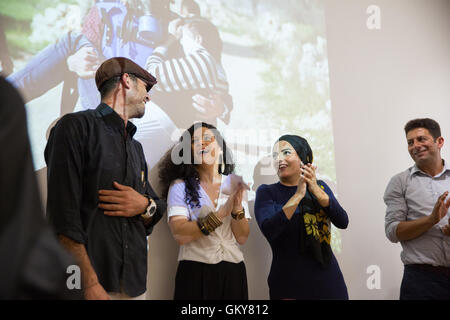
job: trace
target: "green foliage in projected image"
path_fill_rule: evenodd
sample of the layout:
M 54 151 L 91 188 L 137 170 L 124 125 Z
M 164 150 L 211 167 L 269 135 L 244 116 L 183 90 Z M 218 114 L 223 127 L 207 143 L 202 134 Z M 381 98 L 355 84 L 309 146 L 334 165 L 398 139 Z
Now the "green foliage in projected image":
M 331 112 L 327 106 L 329 98 L 329 90 L 326 81 L 323 93 L 318 93 L 316 80 L 300 79 L 298 62 L 287 65 L 289 53 L 276 52 L 273 59 L 266 61 L 268 66 L 267 70 L 263 72 L 264 86 L 259 95 L 258 104 L 261 113 L 265 114 L 272 124 L 276 122 L 282 132 L 288 132 L 304 136 L 309 142 L 313 150 L 315 162 L 320 164 L 320 173 L 325 175 L 335 182 L 334 143 L 331 122 Z M 283 70 L 290 70 L 290 72 L 283 72 Z
M 258 71 L 259 78 L 264 82 L 257 96 L 256 109 L 261 116 L 262 127 L 279 129 L 281 132 L 301 135 L 308 139 L 314 152 L 316 163 L 320 165 L 320 173 L 336 183 L 334 147 L 329 89 L 328 63 L 326 49 L 324 12 L 319 2 L 297 1 L 280 2 L 276 3 L 266 0 L 256 2 L 231 0 L 225 1 L 218 0 L 215 7 L 210 6 L 210 2 L 199 0 L 199 3 L 204 3 L 205 12 L 223 32 L 231 33 L 237 38 L 248 40 L 239 43 L 243 48 L 247 44 L 247 53 L 263 62 L 265 67 Z
M 0 0 L 0 18 L 7 38 L 9 51 L 12 57 L 18 58 L 23 54 L 34 54 L 40 50 L 48 44 L 44 42 L 40 43 L 34 43 L 29 40 L 29 37 L 32 32 L 31 23 L 35 15 L 44 12 L 46 8 L 52 7 L 60 3 L 77 4 L 77 0 L 60 0 L 56 1 L 48 0 L 22 0 L 18 1 L 4 0 Z

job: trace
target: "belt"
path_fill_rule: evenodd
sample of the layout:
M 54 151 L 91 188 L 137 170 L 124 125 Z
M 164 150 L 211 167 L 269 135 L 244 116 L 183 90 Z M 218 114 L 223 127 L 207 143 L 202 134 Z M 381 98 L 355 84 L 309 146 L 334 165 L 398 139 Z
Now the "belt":
M 441 275 L 450 276 L 450 267 L 439 266 L 435 266 L 428 264 L 409 264 L 409 266 L 413 267 L 416 269 L 434 273 Z

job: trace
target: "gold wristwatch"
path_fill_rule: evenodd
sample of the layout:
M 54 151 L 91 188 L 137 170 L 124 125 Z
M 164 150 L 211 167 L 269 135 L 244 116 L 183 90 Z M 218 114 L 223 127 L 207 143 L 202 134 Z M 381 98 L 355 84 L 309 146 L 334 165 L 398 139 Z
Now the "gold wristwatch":
M 245 210 L 246 209 L 242 208 L 243 209 L 235 213 L 232 212 L 231 214 L 232 218 L 236 220 L 240 220 L 244 218 L 245 216 Z

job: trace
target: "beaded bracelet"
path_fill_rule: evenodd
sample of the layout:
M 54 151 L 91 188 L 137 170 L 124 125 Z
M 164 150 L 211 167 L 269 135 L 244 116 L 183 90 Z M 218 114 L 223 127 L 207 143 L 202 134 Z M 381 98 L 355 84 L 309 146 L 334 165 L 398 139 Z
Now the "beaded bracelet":
M 200 230 L 203 234 L 208 235 L 212 232 L 218 227 L 223 224 L 221 220 L 213 213 L 215 212 L 210 212 L 207 216 L 203 218 L 199 218 L 197 221 L 197 225 L 199 226 Z
M 209 231 L 208 231 L 203 223 L 203 219 L 201 218 L 200 217 L 197 221 L 197 224 L 200 229 L 200 230 L 203 234 L 207 236 L 209 235 Z

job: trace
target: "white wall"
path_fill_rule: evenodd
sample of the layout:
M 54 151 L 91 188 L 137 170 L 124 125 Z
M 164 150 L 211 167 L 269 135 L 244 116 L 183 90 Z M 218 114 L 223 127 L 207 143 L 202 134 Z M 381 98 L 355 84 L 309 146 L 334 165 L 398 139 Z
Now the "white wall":
M 420 117 L 431 117 L 440 123 L 443 136 L 449 140 L 443 149 L 443 157 L 450 160 L 450 0 L 356 0 L 348 1 L 326 0 L 326 15 L 331 98 L 332 104 L 339 199 L 349 214 L 350 222 L 348 230 L 343 232 L 343 252 L 338 258 L 352 299 L 398 299 L 403 269 L 399 256 L 401 249 L 400 244 L 392 244 L 386 238 L 384 232 L 384 219 L 385 207 L 382 197 L 390 177 L 414 164 L 408 155 L 403 127 L 408 120 Z M 381 267 L 381 290 L 368 290 L 366 286 L 366 267 L 373 264 Z M 368 16 L 366 10 L 369 5 L 378 5 L 381 11 L 381 30 L 368 30 L 366 23 Z

